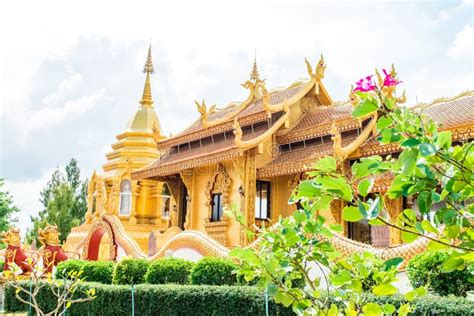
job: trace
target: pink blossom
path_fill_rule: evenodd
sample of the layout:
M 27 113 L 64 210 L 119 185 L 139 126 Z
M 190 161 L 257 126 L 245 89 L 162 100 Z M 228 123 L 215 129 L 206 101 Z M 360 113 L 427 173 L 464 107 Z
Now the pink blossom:
M 382 69 L 383 72 L 385 76 L 384 81 L 384 86 L 394 86 L 400 83 L 402 82 L 397 80 L 391 76 L 391 74 L 384 69 Z
M 375 86 L 372 80 L 372 75 L 368 76 L 365 79 L 363 78 L 356 82 L 356 88 L 352 91 L 359 91 L 363 92 L 372 91 L 375 89 Z

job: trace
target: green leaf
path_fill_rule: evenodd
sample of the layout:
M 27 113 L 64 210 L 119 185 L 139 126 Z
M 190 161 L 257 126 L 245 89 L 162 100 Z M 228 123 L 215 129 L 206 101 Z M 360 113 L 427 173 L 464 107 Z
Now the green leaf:
M 363 219 L 364 217 L 360 212 L 358 207 L 348 206 L 346 206 L 343 210 L 343 219 L 346 221 L 352 222 L 356 222 Z
M 452 143 L 452 132 L 450 131 L 441 131 L 443 132 L 439 132 L 437 137 L 436 139 L 436 143 L 439 147 L 440 148 L 448 149 L 451 147 Z
M 425 231 L 430 232 L 436 234 L 438 233 L 438 230 L 432 226 L 430 222 L 426 219 L 422 221 L 421 226 Z
M 350 281 L 351 281 L 352 277 L 350 273 L 348 271 L 344 270 L 343 270 L 337 274 L 332 276 L 331 279 L 333 285 L 338 286 L 342 285 L 347 282 Z
M 378 109 L 378 104 L 374 103 L 376 101 L 374 101 L 367 99 L 357 105 L 355 108 L 352 113 L 353 118 L 358 118 L 366 116 L 369 114 L 376 112 Z
M 371 179 L 364 179 L 359 182 L 358 185 L 359 194 L 364 197 L 368 196 L 367 195 L 370 191 L 374 183 L 374 179 L 373 178 Z
M 395 313 L 396 309 L 396 307 L 394 305 L 390 304 L 387 304 L 383 305 L 383 311 L 385 314 L 389 314 L 390 315 L 394 313 Z
M 312 198 L 313 197 L 318 196 L 321 194 L 321 190 L 315 186 L 313 181 L 311 180 L 304 180 L 298 184 L 297 191 L 297 196 L 300 197 Z
M 329 310 L 328 311 L 327 315 L 330 316 L 338 316 L 339 314 L 339 312 L 337 306 L 335 304 L 331 304 L 331 306 Z
M 419 194 L 416 201 L 417 201 L 417 205 L 419 209 L 419 211 L 423 214 L 425 214 L 429 212 L 431 208 L 432 201 L 431 200 L 431 193 L 427 191 L 426 191 L 419 193 Z
M 286 307 L 290 306 L 292 304 L 293 300 L 289 294 L 281 291 L 278 291 L 273 297 L 276 303 L 279 303 L 285 306 Z
M 332 177 L 326 176 L 320 178 L 319 181 L 322 187 L 327 191 L 336 194 L 340 198 L 346 201 L 352 201 L 352 188 L 348 182 L 346 178 L 340 176 L 338 177 Z
M 417 146 L 421 143 L 418 139 L 414 138 L 410 138 L 404 141 L 399 145 L 402 147 L 413 147 Z
M 445 245 L 435 241 L 431 240 L 430 240 L 427 245 L 427 248 L 430 250 L 440 250 L 448 248 L 449 247 Z
M 314 168 L 322 171 L 331 172 L 336 171 L 337 166 L 336 161 L 333 157 L 329 156 L 327 156 L 317 161 L 317 162 Z
M 410 311 L 410 307 L 409 304 L 403 304 L 403 306 L 402 304 L 398 310 L 398 316 L 407 316 Z
M 397 267 L 403 262 L 403 258 L 399 257 L 394 257 L 396 258 L 392 258 L 384 262 L 384 271 L 388 271 L 393 267 Z
M 331 224 L 333 225 L 329 225 L 330 229 L 336 232 L 342 232 L 343 230 L 343 228 L 341 224 Z
M 388 296 L 397 293 L 397 288 L 390 284 L 386 283 L 374 287 L 372 290 L 373 294 L 374 294 L 378 296 Z
M 410 243 L 418 239 L 418 235 L 410 233 L 403 231 L 402 230 L 401 235 L 402 241 L 406 243 Z
M 390 117 L 384 116 L 378 120 L 376 127 L 380 131 L 386 128 L 392 124 L 393 122 L 393 121 Z
M 322 195 L 317 202 L 313 206 L 315 210 L 324 210 L 329 209 L 330 205 L 330 204 L 334 198 L 333 196 L 329 195 Z
M 378 316 L 382 315 L 383 311 L 382 307 L 378 304 L 374 303 L 368 303 L 362 307 L 362 309 L 364 313 L 364 315 L 369 316 Z
M 455 270 L 463 266 L 464 264 L 464 260 L 460 258 L 454 257 L 452 254 L 443 264 L 441 268 L 441 271 L 447 273 L 445 272 L 450 272 Z
M 420 154 L 424 157 L 430 156 L 436 153 L 436 149 L 435 146 L 429 143 L 423 143 L 421 144 L 420 144 L 418 148 L 419 148 Z

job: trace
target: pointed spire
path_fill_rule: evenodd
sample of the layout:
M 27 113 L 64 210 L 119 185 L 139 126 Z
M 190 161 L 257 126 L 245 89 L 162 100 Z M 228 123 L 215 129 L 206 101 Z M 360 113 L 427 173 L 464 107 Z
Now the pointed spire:
M 140 104 L 146 107 L 151 107 L 153 106 L 153 102 L 151 92 L 150 74 L 154 73 L 154 68 L 152 60 L 151 51 L 151 42 L 148 51 L 147 59 L 142 72 L 146 73 L 146 79 L 144 88 L 142 98 L 140 101 Z
M 256 51 L 255 49 L 254 61 L 252 70 L 250 76 L 251 80 L 258 81 L 260 81 L 260 79 L 257 65 L 256 56 Z

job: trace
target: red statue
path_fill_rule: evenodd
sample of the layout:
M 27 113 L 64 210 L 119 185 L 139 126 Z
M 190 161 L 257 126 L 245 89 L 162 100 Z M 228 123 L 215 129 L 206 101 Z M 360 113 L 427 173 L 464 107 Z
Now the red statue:
M 51 273 L 54 265 L 55 267 L 59 262 L 64 261 L 69 258 L 60 245 L 59 240 L 59 235 L 57 226 L 48 225 L 43 229 L 39 229 L 38 233 L 38 237 L 39 241 L 43 244 L 43 266 L 46 273 Z
M 22 271 L 22 274 L 24 274 L 32 272 L 35 262 L 33 258 L 29 261 L 28 258 L 29 258 L 25 252 L 22 248 L 20 236 L 20 232 L 18 228 L 11 228 L 6 232 L 2 232 L 1 235 L 2 240 L 8 245 L 5 252 L 5 256 L 4 271 L 8 271 L 12 270 L 11 264 L 15 263 Z

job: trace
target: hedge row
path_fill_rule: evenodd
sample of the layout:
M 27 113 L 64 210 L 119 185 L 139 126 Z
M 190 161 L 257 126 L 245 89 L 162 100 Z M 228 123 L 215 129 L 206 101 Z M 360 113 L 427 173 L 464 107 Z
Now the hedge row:
M 263 292 L 253 287 L 243 286 L 210 286 L 188 285 L 156 285 L 142 284 L 134 287 L 134 297 L 135 315 L 236 315 L 240 316 L 247 315 L 265 315 L 265 297 Z M 119 285 L 105 285 L 97 283 L 84 283 L 78 289 L 78 294 L 92 287 L 96 289 L 96 299 L 90 302 L 72 305 L 66 315 L 131 315 L 132 307 L 131 294 L 131 286 Z M 4 309 L 8 312 L 22 312 L 27 311 L 27 306 L 19 302 L 15 297 L 15 291 L 11 286 L 5 286 Z M 38 295 L 37 299 L 44 311 L 52 310 L 54 302 L 49 287 L 44 287 Z M 269 315 L 293 315 L 291 309 L 282 307 L 269 300 Z
M 265 315 L 265 295 L 255 287 L 243 286 L 208 286 L 186 285 L 156 285 L 142 284 L 134 287 L 135 315 Z M 96 288 L 97 298 L 90 302 L 73 305 L 68 310 L 67 315 L 131 315 L 131 286 L 119 285 L 105 285 L 97 283 L 84 283 L 78 289 L 78 294 L 89 288 Z M 474 303 L 464 298 L 450 296 L 446 297 L 431 295 L 426 295 L 410 303 L 413 310 L 411 315 L 474 315 Z M 26 306 L 16 300 L 14 288 L 6 285 L 5 289 L 4 306 L 6 312 L 20 312 L 28 310 Z M 45 311 L 51 310 L 53 306 L 52 295 L 49 288 L 45 286 L 36 298 Z M 387 297 L 378 297 L 368 294 L 368 299 L 384 304 L 389 302 L 397 307 L 407 302 L 401 296 Z M 293 315 L 291 309 L 282 307 L 269 300 L 269 315 Z M 341 302 L 333 302 L 339 305 Z

